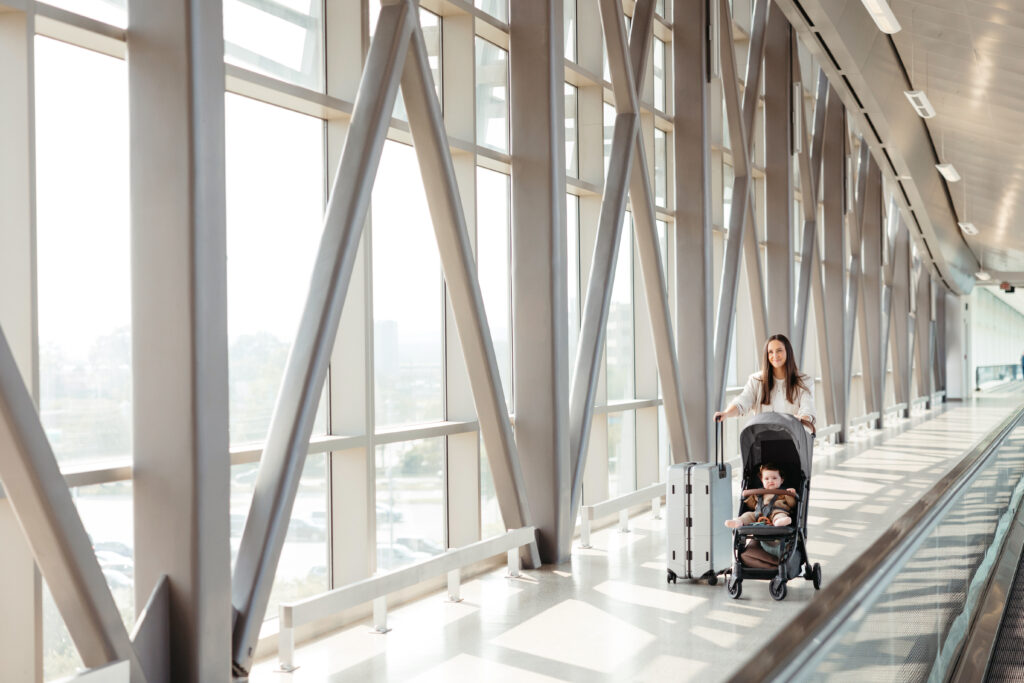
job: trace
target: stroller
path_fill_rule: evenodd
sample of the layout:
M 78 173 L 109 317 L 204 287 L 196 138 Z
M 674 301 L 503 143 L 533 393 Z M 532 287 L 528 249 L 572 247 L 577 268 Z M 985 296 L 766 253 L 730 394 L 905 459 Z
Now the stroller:
M 821 569 L 818 563 L 810 564 L 806 551 L 807 513 L 810 484 L 813 438 L 798 419 L 791 415 L 771 412 L 754 416 L 740 434 L 741 457 L 743 470 L 741 481 L 743 493 L 739 506 L 740 515 L 746 511 L 742 499 L 765 492 L 760 481 L 759 468 L 762 463 L 774 463 L 780 467 L 784 483 L 782 489 L 791 488 L 796 490 L 796 507 L 792 514 L 793 524 L 781 527 L 759 524 L 741 526 L 733 530 L 733 565 L 727 587 L 732 598 L 740 598 L 744 579 L 770 580 L 769 591 L 773 599 L 782 600 L 786 597 L 788 581 L 801 575 L 819 589 L 821 582 Z M 779 542 L 779 560 L 777 568 L 759 568 L 745 565 L 741 556 L 750 541 Z

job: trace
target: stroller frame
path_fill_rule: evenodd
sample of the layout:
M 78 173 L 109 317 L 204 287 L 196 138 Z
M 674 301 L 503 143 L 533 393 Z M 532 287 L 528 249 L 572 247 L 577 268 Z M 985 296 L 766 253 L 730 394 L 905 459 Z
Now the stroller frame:
M 783 600 L 787 595 L 787 582 L 802 575 L 807 580 L 812 581 L 815 589 L 821 588 L 821 569 L 819 564 L 810 562 L 806 549 L 808 502 L 810 486 L 813 439 L 796 417 L 787 414 L 770 412 L 755 415 L 740 434 L 742 467 L 741 484 L 744 494 L 738 504 L 738 515 L 746 511 L 743 499 L 755 491 L 763 490 L 759 478 L 759 468 L 762 463 L 774 463 L 781 468 L 784 481 L 782 488 L 795 488 L 797 503 L 793 524 L 782 527 L 759 525 L 746 525 L 733 529 L 733 564 L 727 584 L 728 591 L 734 599 L 740 597 L 743 579 L 770 580 L 769 593 L 774 600 Z M 775 569 L 744 566 L 741 556 L 749 542 L 780 541 L 779 563 Z

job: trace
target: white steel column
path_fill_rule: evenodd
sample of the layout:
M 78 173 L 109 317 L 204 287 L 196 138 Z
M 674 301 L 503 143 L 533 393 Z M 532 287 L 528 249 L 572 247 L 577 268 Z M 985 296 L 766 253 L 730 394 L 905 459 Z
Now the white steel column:
M 200 0 L 128 1 L 128 67 L 131 140 L 131 186 L 134 479 L 136 608 L 140 611 L 164 574 L 170 578 L 170 681 L 213 683 L 231 678 L 230 555 L 228 517 L 229 498 L 224 131 L 224 51 L 221 2 Z
M 676 348 L 677 358 L 688 358 L 687 362 L 680 363 L 680 381 L 686 388 L 684 399 L 691 450 L 688 457 L 697 461 L 708 461 L 711 453 L 715 393 L 713 389 L 715 356 L 714 337 L 711 186 L 711 165 L 709 88 L 710 74 L 707 0 L 673 0 L 673 16 L 690 18 L 675 22 L 672 47 L 675 99 L 674 151 L 676 212 L 674 253 L 676 265 L 675 297 Z
M 889 273 L 887 280 L 890 284 L 891 298 L 890 312 L 891 330 L 889 336 L 891 347 L 893 368 L 892 369 L 896 402 L 908 404 L 908 408 L 902 411 L 903 416 L 907 416 L 909 412 L 911 369 L 910 344 L 910 263 L 909 232 L 901 216 L 898 221 Z
M 566 272 L 566 240 L 564 116 L 563 6 L 561 0 L 516 0 L 510 4 L 510 53 L 517 56 L 510 60 L 510 118 L 512 169 L 511 182 L 512 228 L 513 381 L 515 402 L 515 431 L 532 518 L 537 529 L 541 561 L 560 562 L 568 558 L 574 523 L 569 514 L 572 477 L 569 452 L 568 327 Z
M 884 225 L 882 219 L 881 172 L 873 157 L 869 157 L 869 167 L 863 213 L 862 247 L 861 254 L 863 269 L 861 284 L 861 296 L 857 304 L 858 328 L 866 413 L 877 412 L 882 415 L 884 407 L 885 348 L 882 338 L 882 257 Z
M 846 292 L 846 233 L 844 223 L 846 117 L 836 91 L 830 88 L 828 112 L 825 126 L 821 179 L 823 207 L 822 246 L 821 250 L 824 292 L 824 314 L 827 325 L 826 336 L 818 338 L 819 347 L 827 347 L 829 351 L 829 365 L 822 365 L 823 389 L 831 392 L 835 414 L 829 418 L 840 425 L 840 440 L 845 441 L 847 429 L 846 378 L 844 371 L 845 350 L 847 342 L 843 327 L 845 316 Z
M 0 103 L 0 130 L 5 131 L 4 140 L 0 145 L 0 325 L 6 334 L 22 377 L 34 402 L 38 404 L 38 382 L 36 288 L 35 212 L 34 51 L 34 21 L 30 13 L 0 10 Z M 4 619 L 0 619 L 0 657 L 5 675 L 20 681 L 42 681 L 41 581 L 29 545 L 6 498 L 0 498 L 0 543 L 4 549 L 4 559 L 0 566 L 0 583 L 5 589 Z

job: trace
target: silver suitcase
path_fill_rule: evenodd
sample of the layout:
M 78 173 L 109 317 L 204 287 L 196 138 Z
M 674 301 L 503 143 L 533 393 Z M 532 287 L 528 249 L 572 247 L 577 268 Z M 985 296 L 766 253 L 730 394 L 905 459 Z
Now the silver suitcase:
M 717 575 L 732 567 L 732 531 L 723 523 L 733 516 L 731 467 L 724 462 L 724 447 L 720 422 L 716 429 L 715 462 L 709 463 L 688 462 L 670 466 L 668 470 L 666 498 L 667 536 L 668 543 L 667 564 L 668 581 L 674 583 L 678 578 L 705 579 L 712 585 L 717 584 Z

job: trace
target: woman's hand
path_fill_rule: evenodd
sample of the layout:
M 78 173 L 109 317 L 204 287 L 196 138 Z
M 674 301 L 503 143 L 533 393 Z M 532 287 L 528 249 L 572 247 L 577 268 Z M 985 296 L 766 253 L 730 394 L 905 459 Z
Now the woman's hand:
M 732 417 L 738 414 L 738 410 L 735 405 L 731 405 L 724 411 L 719 411 L 714 413 L 714 422 L 720 422 L 729 417 Z
M 719 422 L 724 421 L 724 420 L 726 416 L 725 412 L 719 411 L 718 411 L 714 413 L 714 420 L 715 422 Z

